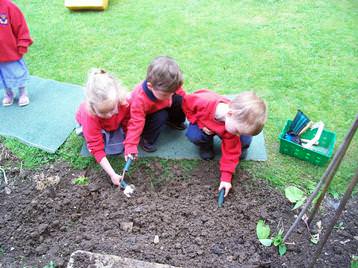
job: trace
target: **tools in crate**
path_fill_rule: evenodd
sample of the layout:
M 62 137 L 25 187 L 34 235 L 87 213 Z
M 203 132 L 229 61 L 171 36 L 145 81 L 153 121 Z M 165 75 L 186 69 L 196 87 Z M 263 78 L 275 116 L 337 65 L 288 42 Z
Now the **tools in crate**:
M 321 122 L 314 123 L 300 110 L 298 110 L 296 115 L 284 137 L 287 140 L 298 144 L 307 149 L 309 149 L 313 147 L 311 146 L 317 145 L 320 138 L 322 134 L 324 127 L 324 123 L 320 121 Z M 310 140 L 301 138 L 301 135 L 309 129 L 318 129 L 315 136 Z
M 289 120 L 288 119 L 279 136 L 280 144 L 279 152 L 281 153 L 289 155 L 311 163 L 315 165 L 325 165 L 329 160 L 333 153 L 336 137 L 335 133 L 324 128 L 323 122 L 314 123 L 301 111 L 299 109 L 293 121 Z
M 135 186 L 132 184 L 128 184 L 124 179 L 125 173 L 128 172 L 130 166 L 133 160 L 131 157 L 128 157 L 127 161 L 126 161 L 121 177 L 122 175 L 122 179 L 120 183 L 120 188 L 127 197 L 131 197 L 133 194 L 135 190 Z

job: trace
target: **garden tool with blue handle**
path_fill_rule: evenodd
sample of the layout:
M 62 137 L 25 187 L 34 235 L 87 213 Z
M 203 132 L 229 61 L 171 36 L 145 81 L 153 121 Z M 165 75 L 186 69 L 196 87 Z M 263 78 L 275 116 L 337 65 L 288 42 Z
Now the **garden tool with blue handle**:
M 128 171 L 131 164 L 133 160 L 133 159 L 129 157 L 126 162 L 125 166 L 123 170 L 122 177 L 122 179 L 120 183 L 120 189 L 122 189 L 124 194 L 128 197 L 131 197 L 135 190 L 135 186 L 132 184 L 128 184 L 124 179 L 125 173 Z
M 222 188 L 219 192 L 218 199 L 218 206 L 219 208 L 222 207 L 223 203 L 224 203 L 225 189 L 226 188 Z

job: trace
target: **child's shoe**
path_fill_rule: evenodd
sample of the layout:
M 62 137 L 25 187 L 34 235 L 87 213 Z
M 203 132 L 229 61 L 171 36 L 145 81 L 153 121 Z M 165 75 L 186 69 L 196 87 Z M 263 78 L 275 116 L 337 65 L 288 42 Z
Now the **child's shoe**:
M 200 157 L 204 160 L 210 160 L 214 159 L 215 155 L 213 145 L 213 143 L 207 143 L 199 145 L 199 153 Z
M 240 160 L 246 159 L 248 151 L 250 144 L 249 145 L 243 146 L 241 150 Z
M 20 89 L 19 99 L 18 104 L 20 106 L 25 106 L 29 104 L 30 102 L 25 89 Z
M 14 98 L 14 93 L 10 90 L 5 90 L 4 97 L 2 101 L 2 105 L 5 106 L 9 106 L 13 104 Z
M 246 159 L 247 154 L 248 150 L 248 148 L 242 148 L 241 155 L 240 156 L 240 160 L 242 160 Z
M 147 152 L 155 152 L 157 149 L 155 145 L 147 142 L 145 139 L 141 139 L 141 140 L 140 144 L 143 150 Z
M 187 126 L 186 125 L 184 122 L 180 123 L 176 123 L 169 121 L 167 121 L 166 124 L 170 127 L 177 130 L 185 130 Z

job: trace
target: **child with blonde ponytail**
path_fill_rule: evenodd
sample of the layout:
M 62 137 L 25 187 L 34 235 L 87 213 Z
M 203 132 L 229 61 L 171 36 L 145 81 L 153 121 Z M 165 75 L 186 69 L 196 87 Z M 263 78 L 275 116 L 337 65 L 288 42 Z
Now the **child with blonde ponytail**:
M 126 131 L 129 118 L 129 105 L 126 99 L 126 90 L 116 78 L 104 70 L 95 68 L 90 71 L 85 88 L 85 100 L 80 106 L 76 114 L 76 119 L 82 128 L 82 133 L 86 142 L 87 148 L 101 166 L 110 177 L 114 185 L 120 185 L 121 176 L 114 171 L 107 158 L 106 155 L 119 154 L 123 153 L 123 142 Z

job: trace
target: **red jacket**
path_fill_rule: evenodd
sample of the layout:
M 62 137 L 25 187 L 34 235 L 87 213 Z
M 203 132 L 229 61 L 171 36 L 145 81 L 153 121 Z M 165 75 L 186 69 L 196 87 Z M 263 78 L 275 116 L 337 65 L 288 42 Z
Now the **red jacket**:
M 95 158 L 98 163 L 106 156 L 104 149 L 104 144 L 103 137 L 101 131 L 103 129 L 107 131 L 112 131 L 117 130 L 119 126 L 123 127 L 124 132 L 126 132 L 127 125 L 129 118 L 129 105 L 118 105 L 118 113 L 107 119 L 104 119 L 97 116 L 93 115 L 88 111 L 85 103 L 82 103 L 79 108 L 76 114 L 76 119 L 78 123 L 82 125 L 84 138 L 85 138 L 88 148 L 91 153 Z
M 221 138 L 222 142 L 221 148 L 222 152 L 222 156 L 220 161 L 221 181 L 231 182 L 233 173 L 234 173 L 241 154 L 241 146 L 240 137 L 233 135 L 225 130 L 225 122 L 219 121 L 215 119 L 215 113 L 218 103 L 228 103 L 230 100 L 206 89 L 202 89 L 190 94 L 184 95 L 183 100 L 183 110 L 189 122 L 193 124 L 197 124 L 200 128 L 206 127 Z
M 141 135 L 145 125 L 146 115 L 148 115 L 163 109 L 170 107 L 172 104 L 172 99 L 162 100 L 156 99 L 152 92 L 148 89 L 146 85 L 147 81 L 143 81 L 143 82 L 137 85 L 131 93 L 129 98 L 130 106 L 130 119 L 128 124 L 128 128 L 126 138 L 124 143 L 125 147 L 125 155 L 130 154 L 138 154 L 138 149 L 137 147 L 139 143 Z M 183 92 L 183 88 L 179 88 L 176 93 Z
M 30 36 L 29 30 L 24 17 L 22 13 L 18 7 L 13 3 L 9 0 L 0 0 L 0 62 L 16 61 L 22 58 L 25 53 L 27 52 L 27 48 L 32 44 L 32 40 Z

